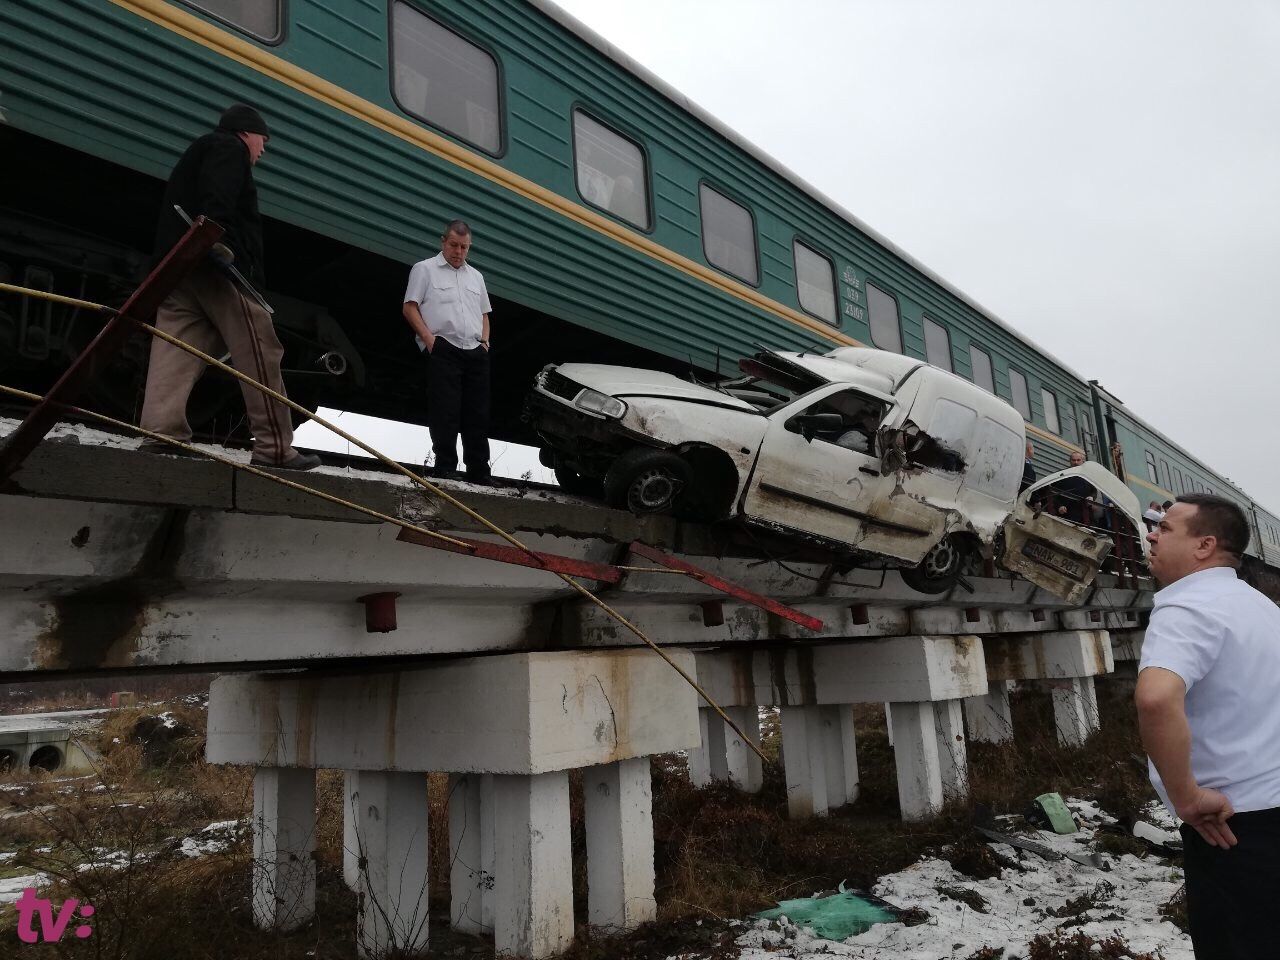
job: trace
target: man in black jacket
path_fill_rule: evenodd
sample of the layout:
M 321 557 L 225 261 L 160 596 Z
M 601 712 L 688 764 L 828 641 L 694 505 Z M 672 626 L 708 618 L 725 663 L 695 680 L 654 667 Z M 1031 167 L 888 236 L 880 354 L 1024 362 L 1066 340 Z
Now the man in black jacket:
M 239 103 L 224 110 L 216 130 L 195 140 L 179 160 L 168 181 L 157 228 L 156 255 L 157 263 L 188 229 L 175 207 L 180 206 L 193 219 L 201 214 L 225 228 L 225 234 L 206 262 L 196 265 L 158 309 L 156 327 L 209 354 L 229 351 L 234 367 L 283 395 L 284 387 L 280 371 L 283 348 L 273 328 L 270 314 L 242 291 L 223 268 L 231 262 L 255 286 L 263 283 L 262 227 L 252 169 L 262 155 L 270 133 L 258 110 Z M 141 423 L 143 428 L 186 442 L 193 436 L 185 414 L 188 398 L 204 367 L 202 361 L 156 337 L 152 345 Z M 292 447 L 293 433 L 288 408 L 247 385 L 241 385 L 254 442 L 251 464 L 305 470 L 320 465 L 318 457 L 301 454 Z M 176 448 L 153 441 L 143 448 L 160 453 L 181 452 Z

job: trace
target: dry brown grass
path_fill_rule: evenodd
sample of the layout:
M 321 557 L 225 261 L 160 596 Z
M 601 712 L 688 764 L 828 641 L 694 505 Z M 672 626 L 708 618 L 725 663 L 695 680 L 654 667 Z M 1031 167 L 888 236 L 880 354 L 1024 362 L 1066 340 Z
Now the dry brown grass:
M 60 945 L 63 956 L 143 960 L 178 957 L 288 960 L 354 958 L 355 897 L 342 882 L 342 775 L 322 770 L 317 777 L 317 917 L 302 931 L 281 937 L 254 929 L 249 904 L 252 847 L 247 837 L 220 853 L 190 860 L 175 853 L 177 841 L 213 820 L 248 819 L 252 808 L 252 773 L 248 769 L 210 766 L 203 761 L 204 716 L 198 707 L 178 704 L 171 711 L 190 730 L 157 752 L 131 740 L 147 709 L 116 711 L 97 736 L 103 765 L 94 778 L 64 783 L 37 777 L 20 805 L 55 808 L 0 821 L 0 848 L 24 850 L 20 861 L 57 878 L 52 898 L 76 897 L 98 908 L 92 938 Z M 710 958 L 735 956 L 726 920 L 845 882 L 852 887 L 871 887 L 879 876 L 905 867 L 927 852 L 943 854 L 968 876 L 990 876 L 1000 869 L 986 844 L 973 841 L 970 807 L 955 808 L 931 823 L 908 825 L 899 822 L 893 756 L 878 706 L 857 709 L 862 796 L 858 804 L 822 819 L 791 823 L 786 817 L 785 784 L 778 764 L 767 767 L 763 792 L 750 797 L 724 786 L 693 788 L 678 757 L 655 757 L 653 773 L 659 921 L 623 939 L 594 938 L 584 927 L 568 956 L 574 960 L 657 960 L 685 950 Z M 1049 791 L 1097 799 L 1112 813 L 1134 812 L 1151 797 L 1127 700 L 1103 696 L 1103 732 L 1082 749 L 1066 750 L 1057 747 L 1047 694 L 1014 694 L 1015 742 L 1001 746 L 970 746 L 971 798 L 1001 812 L 1021 812 L 1036 795 Z M 428 786 L 431 860 L 432 956 L 491 958 L 492 945 L 448 931 L 447 778 L 431 774 Z M 580 780 L 573 777 L 570 810 L 578 916 L 585 916 L 585 859 Z M 1074 957 L 1079 943 L 1068 939 L 1038 947 L 1045 960 Z M 121 865 L 77 869 L 105 850 L 121 851 Z M 0 943 L 16 942 L 11 929 L 14 911 L 0 912 Z M 777 754 L 776 724 L 766 723 L 766 747 Z

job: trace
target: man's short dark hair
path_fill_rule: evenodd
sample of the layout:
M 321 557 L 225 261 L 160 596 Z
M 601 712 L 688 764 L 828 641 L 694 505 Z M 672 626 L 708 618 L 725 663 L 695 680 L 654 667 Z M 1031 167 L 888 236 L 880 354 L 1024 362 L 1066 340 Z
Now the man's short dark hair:
M 1163 502 L 1161 509 L 1167 511 L 1173 504 L 1173 500 L 1167 500 Z
M 1218 548 L 1239 557 L 1243 555 L 1250 538 L 1250 531 L 1248 521 L 1242 509 L 1230 500 L 1214 494 L 1193 493 L 1179 496 L 1177 502 L 1195 506 L 1197 510 L 1196 514 L 1188 520 L 1188 530 L 1195 536 L 1212 536 L 1216 538 Z
M 454 219 L 447 224 L 442 235 L 444 237 L 454 234 L 460 237 L 471 236 L 471 229 L 467 223 L 460 219 Z

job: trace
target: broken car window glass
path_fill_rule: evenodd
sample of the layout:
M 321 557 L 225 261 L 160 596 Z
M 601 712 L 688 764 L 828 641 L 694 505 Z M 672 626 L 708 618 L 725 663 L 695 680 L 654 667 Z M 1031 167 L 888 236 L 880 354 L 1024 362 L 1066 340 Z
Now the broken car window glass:
M 804 414 L 837 414 L 842 418 L 840 427 L 813 432 L 813 439 L 833 444 L 856 452 L 874 456 L 876 452 L 876 434 L 885 412 L 885 406 L 882 402 L 856 391 L 844 391 L 827 397 L 813 404 L 805 410 Z M 800 432 L 799 426 L 790 429 Z

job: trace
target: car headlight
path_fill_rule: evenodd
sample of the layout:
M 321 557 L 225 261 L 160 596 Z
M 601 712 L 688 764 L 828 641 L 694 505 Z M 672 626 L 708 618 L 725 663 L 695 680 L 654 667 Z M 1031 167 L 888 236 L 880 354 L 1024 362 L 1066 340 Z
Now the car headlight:
M 620 418 L 626 413 L 627 407 L 623 401 L 591 389 L 584 389 L 576 398 L 575 405 L 585 411 L 607 417 L 614 418 Z

